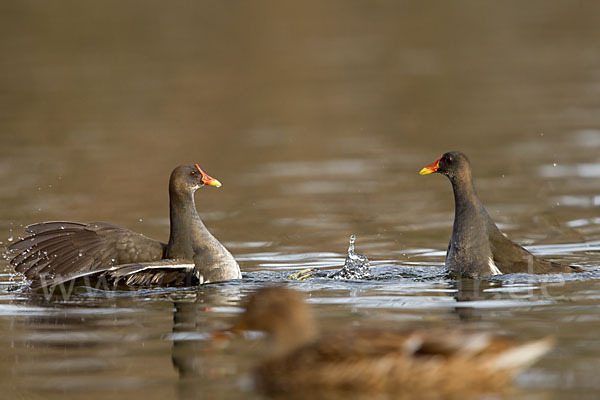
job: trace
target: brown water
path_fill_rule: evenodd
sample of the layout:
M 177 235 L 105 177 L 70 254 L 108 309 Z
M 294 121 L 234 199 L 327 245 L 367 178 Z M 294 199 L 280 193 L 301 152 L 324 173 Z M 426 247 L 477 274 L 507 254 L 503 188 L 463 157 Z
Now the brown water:
M 359 282 L 319 279 L 291 284 L 306 293 L 323 330 L 373 324 L 397 328 L 410 321 L 438 321 L 509 333 L 521 340 L 553 334 L 558 348 L 517 379 L 522 399 L 596 398 L 600 393 L 600 268 L 600 4 L 590 1 L 357 2 L 353 1 L 179 3 L 81 0 L 54 2 L 11 0 L 0 3 L 0 241 L 16 240 L 26 224 L 45 220 L 110 221 L 165 241 L 168 233 L 167 179 L 173 166 L 194 161 L 225 184 L 220 189 L 204 188 L 197 193 L 197 205 L 208 228 L 229 247 L 242 265 L 243 281 L 191 289 L 155 289 L 126 292 L 81 291 L 65 300 L 6 290 L 14 279 L 6 267 L 0 281 L 0 397 L 44 399 L 71 397 L 130 399 L 169 398 L 257 398 L 248 371 L 261 354 L 260 340 L 252 337 L 218 345 L 207 342 L 205 333 L 227 326 L 239 312 L 240 301 L 265 282 L 282 280 L 290 271 L 310 266 L 334 269 L 342 265 L 349 235 L 357 234 L 357 250 L 374 261 L 373 278 Z M 452 222 L 453 206 L 449 182 L 439 175 L 420 177 L 416 172 L 444 152 L 459 149 L 471 156 L 478 191 L 490 214 L 510 237 L 546 257 L 587 267 L 589 271 L 579 276 L 507 276 L 484 281 L 455 281 L 447 278 L 442 267 Z

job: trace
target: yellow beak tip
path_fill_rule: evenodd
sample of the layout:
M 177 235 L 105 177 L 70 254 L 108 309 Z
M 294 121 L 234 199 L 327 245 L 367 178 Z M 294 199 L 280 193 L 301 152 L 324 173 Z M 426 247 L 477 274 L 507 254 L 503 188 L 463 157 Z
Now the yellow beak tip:
M 434 172 L 432 169 L 426 167 L 422 169 L 421 169 L 419 173 L 421 175 L 425 175 L 430 174 Z
M 208 185 L 216 187 L 220 187 L 222 186 L 221 182 L 215 179 L 213 179 L 205 183 Z

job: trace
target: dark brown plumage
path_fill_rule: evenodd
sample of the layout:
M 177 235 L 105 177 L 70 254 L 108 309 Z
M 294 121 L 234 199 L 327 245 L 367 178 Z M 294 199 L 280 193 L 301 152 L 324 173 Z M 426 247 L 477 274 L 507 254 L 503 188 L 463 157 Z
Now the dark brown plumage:
M 114 224 L 99 222 L 85 224 L 73 222 L 44 222 L 28 226 L 25 231 L 27 236 L 9 246 L 9 251 L 17 253 L 9 263 L 33 282 L 31 286 L 35 288 L 67 282 L 71 280 L 97 279 L 101 277 L 109 283 L 122 283 L 135 286 L 184 284 L 186 282 L 199 283 L 241 278 L 238 264 L 226 248 L 210 234 L 200 219 L 194 203 L 194 192 L 203 185 L 221 186 L 220 182 L 204 173 L 197 165 L 181 165 L 173 170 L 169 182 L 170 210 L 170 236 L 168 245 Z M 168 263 L 151 263 L 163 259 L 179 261 Z M 178 269 L 173 264 L 185 264 L 189 264 Z
M 393 394 L 394 398 L 467 398 L 485 393 L 504 392 L 511 389 L 511 380 L 516 373 L 534 362 L 552 347 L 552 339 L 548 338 L 517 345 L 506 339 L 483 333 L 474 333 L 444 327 L 398 331 L 375 330 L 347 331 L 318 336 L 308 308 L 300 294 L 282 287 L 271 287 L 258 290 L 249 300 L 245 312 L 236 328 L 267 331 L 273 341 L 271 355 L 256 369 L 256 379 L 262 389 L 271 394 L 298 397 L 307 395 L 341 393 L 348 395 L 379 392 Z
M 103 222 L 96 222 L 85 224 L 73 222 L 44 222 L 28 226 L 25 231 L 26 237 L 10 246 L 8 250 L 20 252 L 11 261 L 17 272 L 23 273 L 26 277 L 31 278 L 44 274 L 63 274 L 75 271 L 84 272 L 96 269 L 102 266 L 108 266 L 158 260 L 163 259 L 166 245 L 162 243 L 116 225 Z
M 452 185 L 455 199 L 455 216 L 452 234 L 448 248 L 445 264 L 448 269 L 466 276 L 475 277 L 514 273 L 533 273 L 538 274 L 583 272 L 581 268 L 573 266 L 564 265 L 538 258 L 528 251 L 510 240 L 501 232 L 486 211 L 476 194 L 472 179 L 470 162 L 464 154 L 459 152 L 449 152 L 444 154 L 434 163 L 420 170 L 421 175 L 437 172 L 447 176 Z

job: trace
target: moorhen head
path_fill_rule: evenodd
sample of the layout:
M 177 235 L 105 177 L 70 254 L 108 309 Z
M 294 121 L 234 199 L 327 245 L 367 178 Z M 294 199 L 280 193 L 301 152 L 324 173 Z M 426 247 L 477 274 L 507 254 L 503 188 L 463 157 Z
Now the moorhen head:
M 420 174 L 424 175 L 436 172 L 447 176 L 452 182 L 457 181 L 462 181 L 471 182 L 471 167 L 470 162 L 466 156 L 460 152 L 454 151 L 452 152 L 448 152 L 442 155 L 437 161 L 430 165 L 421 169 Z
M 470 277 L 475 277 L 513 273 L 561 273 L 582 272 L 581 268 L 548 261 L 538 258 L 522 247 L 511 241 L 501 232 L 488 214 L 476 194 L 472 179 L 470 160 L 462 152 L 452 151 L 444 154 L 435 162 L 421 169 L 420 174 L 425 175 L 433 173 L 439 173 L 448 177 L 452 185 L 455 199 L 455 214 L 452 234 L 446 256 L 445 265 L 448 270 Z
M 169 182 L 169 192 L 184 194 L 187 193 L 193 193 L 202 186 L 207 185 L 217 187 L 222 187 L 221 183 L 216 179 L 209 176 L 200 168 L 198 164 L 182 165 L 177 167 L 172 171 Z

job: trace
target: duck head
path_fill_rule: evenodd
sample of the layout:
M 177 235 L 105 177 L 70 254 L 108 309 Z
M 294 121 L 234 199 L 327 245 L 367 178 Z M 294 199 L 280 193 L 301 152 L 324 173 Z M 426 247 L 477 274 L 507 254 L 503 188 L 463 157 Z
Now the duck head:
M 273 353 L 280 354 L 286 353 L 296 347 L 307 342 L 315 336 L 316 330 L 309 308 L 304 301 L 304 296 L 299 292 L 280 286 L 272 286 L 260 289 L 250 296 L 246 304 L 244 312 L 240 320 L 234 327 L 233 331 L 246 330 L 263 331 L 269 335 L 273 342 Z

